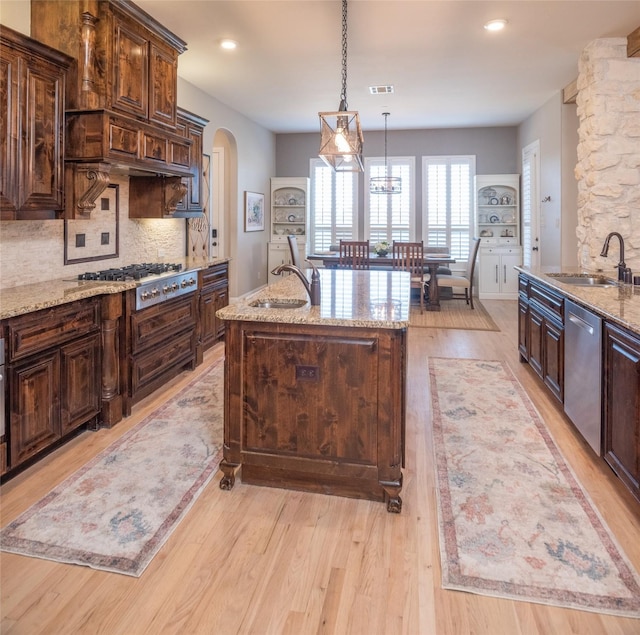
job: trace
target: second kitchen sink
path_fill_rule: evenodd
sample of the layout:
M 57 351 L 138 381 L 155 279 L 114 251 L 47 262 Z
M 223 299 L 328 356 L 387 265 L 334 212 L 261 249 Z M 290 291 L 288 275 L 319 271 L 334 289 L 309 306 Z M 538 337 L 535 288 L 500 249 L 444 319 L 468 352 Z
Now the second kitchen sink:
M 595 287 L 610 287 L 617 286 L 617 281 L 606 277 L 606 276 L 586 274 L 577 274 L 549 273 L 548 276 L 566 284 L 570 284 L 578 286 Z

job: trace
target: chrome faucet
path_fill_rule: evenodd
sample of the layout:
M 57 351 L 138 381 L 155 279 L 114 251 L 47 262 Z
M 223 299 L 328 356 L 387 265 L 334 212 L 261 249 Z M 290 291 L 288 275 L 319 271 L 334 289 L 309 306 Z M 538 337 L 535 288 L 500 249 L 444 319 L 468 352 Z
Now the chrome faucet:
M 618 281 L 625 281 L 625 277 L 630 279 L 631 275 L 631 269 L 626 267 L 626 264 L 624 260 L 624 241 L 622 235 L 617 232 L 610 232 L 606 238 L 600 256 L 607 257 L 609 248 L 609 243 L 612 236 L 616 236 L 619 240 L 620 246 L 620 261 L 616 267 L 618 270 Z
M 301 280 L 309 296 L 312 306 L 316 306 L 320 305 L 320 277 L 319 272 L 315 264 L 308 260 L 304 261 L 309 263 L 313 270 L 310 284 L 304 272 L 298 267 L 292 264 L 283 264 L 273 269 L 271 273 L 275 275 L 279 275 L 286 271 L 293 273 Z

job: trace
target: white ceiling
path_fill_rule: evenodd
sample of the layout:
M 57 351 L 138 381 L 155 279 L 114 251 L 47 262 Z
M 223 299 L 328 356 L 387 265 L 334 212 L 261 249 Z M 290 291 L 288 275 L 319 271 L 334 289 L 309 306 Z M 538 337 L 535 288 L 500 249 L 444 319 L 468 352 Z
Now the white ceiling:
M 588 42 L 602 37 L 625 37 L 640 25 L 640 1 L 594 0 L 521 0 L 499 1 L 469 0 L 350 0 L 348 7 L 348 66 L 347 93 L 349 109 L 359 111 L 364 131 L 384 128 L 383 111 L 390 111 L 389 129 L 405 129 L 517 125 L 576 77 L 579 54 Z M 179 59 L 179 76 L 275 133 L 318 131 L 318 111 L 338 109 L 341 85 L 341 0 L 135 0 L 138 5 L 187 42 L 189 48 Z M 489 34 L 482 25 L 495 17 L 509 20 L 506 31 Z M 369 85 L 393 84 L 395 91 L 393 95 L 370 95 Z M 221 38 L 232 38 L 240 44 L 234 52 L 220 50 Z

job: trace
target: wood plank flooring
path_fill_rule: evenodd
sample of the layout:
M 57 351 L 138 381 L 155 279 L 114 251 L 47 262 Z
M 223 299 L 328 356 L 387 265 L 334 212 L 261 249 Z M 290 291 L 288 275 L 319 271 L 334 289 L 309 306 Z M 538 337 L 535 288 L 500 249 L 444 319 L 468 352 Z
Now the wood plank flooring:
M 231 492 L 219 490 L 217 476 L 139 579 L 5 553 L 0 554 L 1 610 L 0 632 L 4 635 L 69 634 L 250 634 L 287 633 L 448 635 L 593 634 L 639 634 L 640 621 L 442 590 L 440 584 L 427 361 L 432 356 L 506 360 L 526 388 L 561 449 L 636 568 L 640 570 L 640 508 L 602 461 L 598 461 L 527 367 L 517 360 L 517 310 L 515 301 L 485 301 L 485 305 L 502 331 L 498 332 L 429 329 L 410 329 L 409 339 L 407 455 L 401 515 L 388 514 L 384 504 L 237 484 Z M 110 430 L 84 433 L 0 488 L 2 527 L 126 431 L 223 353 L 220 345 L 207 354 L 203 366 L 178 378 L 166 389 L 135 406 L 132 416 Z

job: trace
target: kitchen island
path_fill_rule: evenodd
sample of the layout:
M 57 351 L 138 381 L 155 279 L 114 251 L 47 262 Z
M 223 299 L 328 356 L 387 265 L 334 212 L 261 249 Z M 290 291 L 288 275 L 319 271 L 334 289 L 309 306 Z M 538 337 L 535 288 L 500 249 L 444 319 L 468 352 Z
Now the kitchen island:
M 243 482 L 387 502 L 389 512 L 401 512 L 402 468 L 404 464 L 406 361 L 406 335 L 409 322 L 410 278 L 408 273 L 387 271 L 320 270 L 321 305 L 311 306 L 302 282 L 292 275 L 216 313 L 226 324 L 224 455 L 220 467 L 223 473 L 220 488 L 232 489 L 238 470 Z

